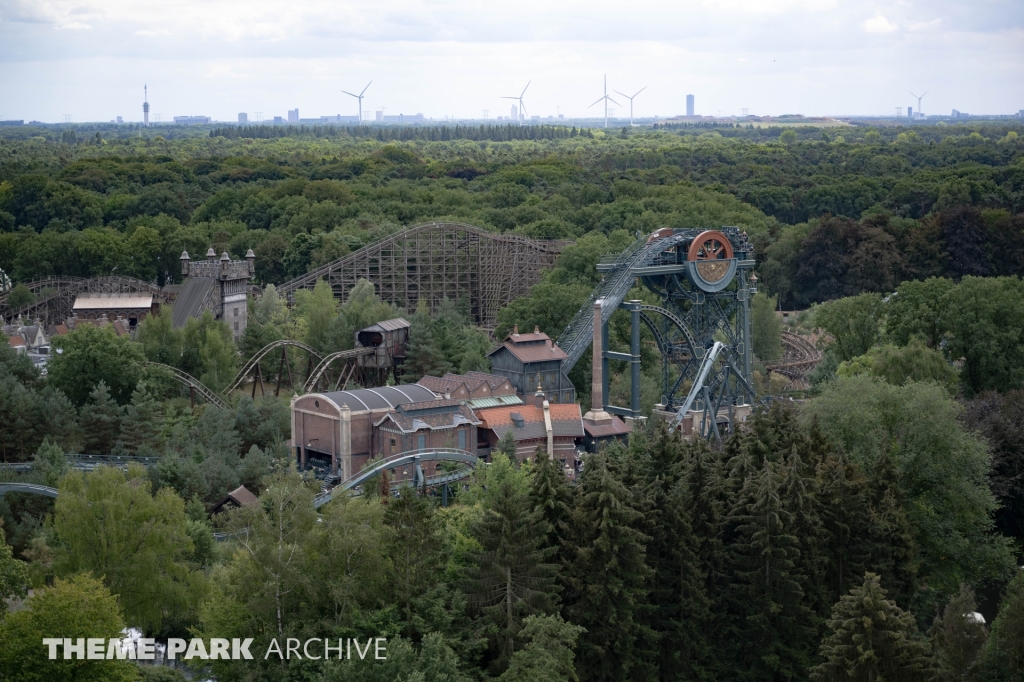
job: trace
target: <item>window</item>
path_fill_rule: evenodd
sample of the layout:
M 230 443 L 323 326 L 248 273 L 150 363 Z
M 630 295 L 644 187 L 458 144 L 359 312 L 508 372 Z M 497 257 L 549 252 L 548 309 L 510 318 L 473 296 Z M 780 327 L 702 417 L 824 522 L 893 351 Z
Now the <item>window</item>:
M 238 307 L 235 307 L 233 311 L 234 316 L 237 317 L 238 317 L 239 313 L 239 311 Z
M 396 440 L 393 436 L 390 439 L 390 449 L 391 453 L 395 453 L 396 449 Z
M 237 331 L 239 330 L 239 324 L 236 320 L 234 323 L 234 330 Z
M 463 428 L 458 431 L 458 448 L 464 450 L 466 449 L 466 432 Z
M 426 449 L 426 434 L 419 434 L 417 437 L 418 450 L 422 451 Z

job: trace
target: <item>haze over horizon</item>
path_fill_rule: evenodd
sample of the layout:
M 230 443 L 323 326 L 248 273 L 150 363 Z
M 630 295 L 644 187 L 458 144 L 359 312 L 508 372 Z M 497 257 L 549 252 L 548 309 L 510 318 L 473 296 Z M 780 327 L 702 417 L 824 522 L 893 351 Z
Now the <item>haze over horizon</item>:
M 586 108 L 602 94 L 602 74 L 607 72 L 609 92 L 620 104 L 614 115 L 628 118 L 629 102 L 613 91 L 632 93 L 647 85 L 633 107 L 637 118 L 685 114 L 685 95 L 695 94 L 698 115 L 739 115 L 744 107 L 752 114 L 892 115 L 897 107 L 918 106 L 908 91 L 926 92 L 924 113 L 1010 114 L 1024 108 L 1024 3 L 998 0 L 966 5 L 948 0 L 856 3 L 843 0 L 699 0 L 680 3 L 638 0 L 626 11 L 618 4 L 572 0 L 556 5 L 530 0 L 507 6 L 463 1 L 383 0 L 375 4 L 305 0 L 289 3 L 182 0 L 172 4 L 141 4 L 118 0 L 0 0 L 0 118 L 60 122 L 67 113 L 73 121 L 142 120 L 142 84 L 149 84 L 152 121 L 190 114 L 231 121 L 241 112 L 271 118 L 297 106 L 303 118 L 356 113 L 358 103 L 340 90 L 359 91 L 371 80 L 363 111 L 464 118 L 508 116 L 512 101 L 500 97 L 517 94 L 532 80 L 524 100 L 529 116 L 600 117 L 602 105 Z

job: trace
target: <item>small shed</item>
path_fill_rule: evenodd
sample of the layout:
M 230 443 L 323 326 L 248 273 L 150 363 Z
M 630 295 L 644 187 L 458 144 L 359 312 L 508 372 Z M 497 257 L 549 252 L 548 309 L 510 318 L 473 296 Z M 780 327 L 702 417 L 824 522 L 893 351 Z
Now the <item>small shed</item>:
M 374 348 L 378 351 L 372 355 L 360 357 L 358 363 L 360 367 L 367 367 L 381 369 L 391 368 L 402 364 L 406 356 L 406 348 L 411 324 L 403 318 L 396 318 L 380 322 L 355 332 L 355 347 L 360 348 Z
M 236 489 L 228 493 L 226 497 L 214 505 L 209 510 L 209 514 L 214 515 L 223 512 L 229 509 L 241 507 L 253 507 L 259 504 L 257 496 L 250 491 L 245 486 L 241 486 Z

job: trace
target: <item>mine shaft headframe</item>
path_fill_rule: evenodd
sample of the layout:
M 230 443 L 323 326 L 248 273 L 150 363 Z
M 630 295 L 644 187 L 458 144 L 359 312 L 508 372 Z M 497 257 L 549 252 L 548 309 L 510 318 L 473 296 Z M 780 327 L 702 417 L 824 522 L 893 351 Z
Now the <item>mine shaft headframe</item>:
M 736 274 L 737 262 L 731 242 L 727 236 L 718 230 L 710 230 L 699 233 L 691 242 L 687 251 L 687 276 L 694 286 L 708 293 L 713 293 L 724 290 L 733 280 Z

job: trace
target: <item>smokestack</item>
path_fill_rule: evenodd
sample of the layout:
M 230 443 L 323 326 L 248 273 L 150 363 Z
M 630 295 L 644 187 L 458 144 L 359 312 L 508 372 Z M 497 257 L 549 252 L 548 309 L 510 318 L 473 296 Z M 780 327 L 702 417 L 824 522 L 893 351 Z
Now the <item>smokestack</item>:
M 611 421 L 611 416 L 603 410 L 603 372 L 602 317 L 603 299 L 595 300 L 593 315 L 593 346 L 592 369 L 592 407 L 583 418 L 588 421 L 597 422 Z

